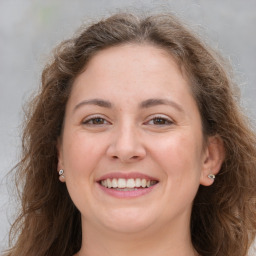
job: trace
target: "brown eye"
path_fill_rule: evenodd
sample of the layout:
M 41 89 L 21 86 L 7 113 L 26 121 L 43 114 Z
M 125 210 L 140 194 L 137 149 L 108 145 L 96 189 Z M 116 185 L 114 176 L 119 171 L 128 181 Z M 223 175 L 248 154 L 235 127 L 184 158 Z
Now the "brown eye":
M 100 124 L 104 124 L 104 119 L 102 118 L 95 118 L 90 120 L 92 124 L 97 124 L 95 125 Z
M 164 125 L 168 123 L 166 119 L 160 118 L 155 118 L 154 120 L 153 118 L 153 123 L 157 125 Z
M 156 117 L 152 119 L 148 122 L 150 125 L 163 125 L 161 126 L 166 125 L 171 125 L 173 122 L 170 120 L 166 118 L 160 117 Z
M 88 119 L 84 121 L 83 122 L 84 125 L 97 125 L 95 126 L 100 125 L 108 124 L 108 123 L 104 118 L 98 117 L 94 117 L 89 119 Z

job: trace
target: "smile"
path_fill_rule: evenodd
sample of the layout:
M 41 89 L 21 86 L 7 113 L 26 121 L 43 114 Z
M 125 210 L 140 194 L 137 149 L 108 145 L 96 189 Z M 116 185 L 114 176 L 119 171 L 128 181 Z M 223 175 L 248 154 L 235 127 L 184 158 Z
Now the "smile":
M 158 181 L 154 180 L 148 180 L 144 178 L 143 179 L 139 178 L 134 178 L 136 179 L 131 178 L 127 179 L 121 178 L 115 178 L 111 179 L 110 178 L 102 180 L 101 179 L 100 183 L 103 187 L 108 188 L 112 188 L 117 190 L 126 191 L 142 188 L 148 188 L 158 183 Z
M 154 190 L 156 192 L 159 182 L 157 178 L 149 176 L 145 174 L 133 172 L 132 173 L 118 172 L 113 172 L 102 176 L 96 181 L 98 187 L 103 193 L 116 198 L 122 199 L 126 199 L 139 197 L 147 194 Z

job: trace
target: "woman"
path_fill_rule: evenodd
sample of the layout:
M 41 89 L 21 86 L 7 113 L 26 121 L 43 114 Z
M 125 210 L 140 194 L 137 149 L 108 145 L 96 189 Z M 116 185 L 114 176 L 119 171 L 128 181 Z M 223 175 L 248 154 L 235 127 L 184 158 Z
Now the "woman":
M 17 240 L 7 254 L 11 256 L 68 255 L 84 256 L 107 255 L 162 255 L 245 256 L 255 236 L 256 224 L 255 189 L 256 177 L 256 137 L 242 113 L 237 102 L 237 89 L 223 59 L 205 45 L 172 15 L 159 15 L 142 18 L 127 14 L 118 14 L 82 29 L 77 36 L 62 43 L 56 50 L 53 59 L 43 71 L 41 91 L 31 104 L 23 139 L 23 158 L 17 167 L 18 181 L 24 184 L 22 196 L 22 210 L 12 229 L 13 240 L 17 234 Z

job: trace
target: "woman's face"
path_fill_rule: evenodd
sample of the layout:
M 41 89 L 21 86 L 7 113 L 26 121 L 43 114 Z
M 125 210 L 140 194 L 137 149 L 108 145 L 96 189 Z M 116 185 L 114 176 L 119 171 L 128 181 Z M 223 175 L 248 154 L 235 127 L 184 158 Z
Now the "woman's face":
M 200 184 L 210 185 L 211 181 L 206 181 L 208 149 L 203 150 L 203 143 L 202 126 L 199 112 L 195 101 L 191 94 L 188 83 L 173 59 L 164 51 L 153 46 L 139 45 L 125 45 L 110 48 L 102 51 L 92 58 L 84 72 L 78 76 L 74 83 L 66 108 L 63 134 L 58 147 L 59 151 L 59 168 L 64 169 L 66 185 L 73 201 L 81 213 L 83 222 L 92 227 L 116 231 L 133 232 L 168 227 L 180 228 L 189 226 L 192 202 Z

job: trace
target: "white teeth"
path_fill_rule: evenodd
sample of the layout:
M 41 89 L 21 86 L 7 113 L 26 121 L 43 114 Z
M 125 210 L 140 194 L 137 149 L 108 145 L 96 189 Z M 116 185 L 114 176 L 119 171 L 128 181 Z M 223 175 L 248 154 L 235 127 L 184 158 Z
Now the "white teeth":
M 123 191 L 130 191 L 139 190 L 136 188 L 127 188 L 119 189 L 121 188 L 117 188 L 114 190 Z
M 137 187 L 141 187 L 141 180 L 142 179 L 136 178 L 135 183 L 136 188 Z
M 129 188 L 134 188 L 135 187 L 135 183 L 134 179 L 128 179 L 126 183 L 126 187 Z
M 118 186 L 117 178 L 116 180 L 115 177 L 112 181 L 112 186 L 113 188 L 117 188 Z
M 112 183 L 110 179 L 107 179 L 107 187 L 110 188 L 112 187 Z
M 147 183 L 146 179 L 142 179 L 141 185 L 144 189 L 145 188 Z
M 107 187 L 107 180 L 102 180 L 101 183 L 104 187 Z
M 125 188 L 126 186 L 126 180 L 122 178 L 120 178 L 119 180 L 118 178 L 117 185 L 118 183 L 118 188 Z
M 109 188 L 114 188 L 118 190 L 127 191 L 130 189 L 134 190 L 134 189 L 142 187 L 143 188 L 149 187 L 157 183 L 157 181 L 153 180 L 139 179 L 141 178 L 132 179 L 132 178 L 125 180 L 127 179 L 122 178 L 116 179 L 117 178 L 112 179 L 112 180 L 108 178 L 109 179 L 103 180 L 100 182 L 102 186 Z

